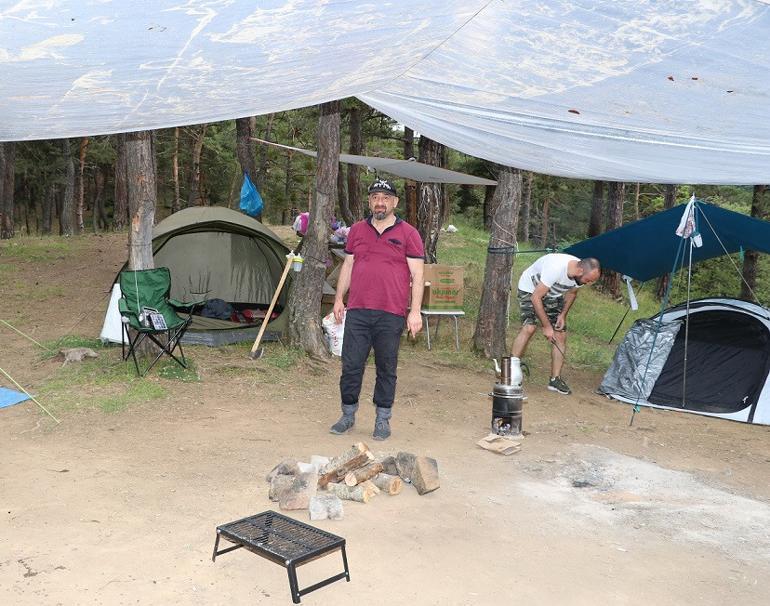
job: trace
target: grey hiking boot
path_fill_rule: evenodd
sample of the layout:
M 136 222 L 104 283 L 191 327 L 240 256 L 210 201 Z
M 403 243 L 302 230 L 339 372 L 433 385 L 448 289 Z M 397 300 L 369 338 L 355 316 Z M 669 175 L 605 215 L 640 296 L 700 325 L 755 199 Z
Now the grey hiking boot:
M 555 391 L 559 393 L 567 395 L 571 394 L 571 390 L 564 380 L 559 376 L 550 379 L 548 386 L 548 390 Z
M 346 433 L 355 426 L 355 412 L 357 411 L 358 405 L 348 405 L 342 404 L 342 410 L 343 414 L 340 418 L 330 429 L 330 433 L 340 435 Z
M 391 431 L 389 423 L 389 419 L 391 418 L 392 412 L 391 408 L 377 407 L 377 413 L 373 435 L 373 439 L 379 441 L 385 440 L 391 436 Z

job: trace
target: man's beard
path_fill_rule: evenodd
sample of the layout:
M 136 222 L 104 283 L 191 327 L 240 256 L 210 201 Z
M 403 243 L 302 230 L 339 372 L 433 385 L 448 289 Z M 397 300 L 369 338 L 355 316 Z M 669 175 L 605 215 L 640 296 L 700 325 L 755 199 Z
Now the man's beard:
M 387 211 L 378 211 L 380 212 L 375 211 L 374 213 L 373 211 L 373 216 L 376 220 L 380 221 L 385 219 L 387 216 Z

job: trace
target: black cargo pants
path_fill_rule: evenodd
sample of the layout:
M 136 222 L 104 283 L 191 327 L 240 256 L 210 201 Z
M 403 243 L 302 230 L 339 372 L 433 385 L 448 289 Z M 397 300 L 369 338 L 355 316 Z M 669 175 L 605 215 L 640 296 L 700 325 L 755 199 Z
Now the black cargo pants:
M 405 325 L 405 318 L 385 311 L 364 309 L 354 309 L 346 311 L 342 353 L 342 372 L 340 380 L 341 401 L 343 405 L 354 405 L 358 404 L 366 362 L 371 350 L 375 351 L 376 379 L 373 400 L 377 407 L 388 408 L 392 407 L 395 396 L 398 353 L 401 335 Z

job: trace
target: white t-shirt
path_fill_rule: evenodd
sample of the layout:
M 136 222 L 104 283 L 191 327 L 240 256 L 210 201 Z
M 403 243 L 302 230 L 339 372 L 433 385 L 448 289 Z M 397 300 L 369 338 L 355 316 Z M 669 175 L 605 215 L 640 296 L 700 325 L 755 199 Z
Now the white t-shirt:
M 572 255 L 557 253 L 553 253 L 542 256 L 538 259 L 522 273 L 518 285 L 518 289 L 526 292 L 533 293 L 536 287 L 541 283 L 549 287 L 549 291 L 545 296 L 550 298 L 563 296 L 568 291 L 580 287 L 575 281 L 568 277 L 568 262 L 580 259 Z

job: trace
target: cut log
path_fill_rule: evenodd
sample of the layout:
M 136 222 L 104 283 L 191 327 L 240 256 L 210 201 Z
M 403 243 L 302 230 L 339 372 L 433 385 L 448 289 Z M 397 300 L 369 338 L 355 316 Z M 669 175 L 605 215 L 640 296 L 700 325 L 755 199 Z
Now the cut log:
M 366 480 L 359 485 L 371 495 L 369 496 L 375 496 L 380 493 L 380 489 L 370 480 Z
M 335 495 L 341 499 L 364 503 L 368 502 L 372 495 L 367 491 L 363 485 L 352 487 L 339 483 L 329 483 L 326 487 L 329 493 Z
M 332 458 L 325 467 L 321 470 L 321 474 L 327 473 L 335 469 L 340 467 L 352 459 L 365 452 L 369 451 L 369 447 L 363 442 L 358 442 L 353 445 L 345 452 L 337 457 Z
M 325 488 L 328 483 L 332 482 L 336 483 L 342 481 L 349 472 L 364 466 L 374 460 L 374 456 L 370 451 L 365 443 L 359 442 L 346 452 L 341 455 L 331 460 L 329 464 L 324 468 L 323 474 L 319 477 L 318 484 L 319 488 Z
M 371 481 L 380 489 L 391 496 L 399 494 L 402 490 L 403 484 L 402 480 L 397 476 L 384 473 L 381 473 L 373 477 Z
M 383 468 L 382 464 L 378 462 L 374 462 L 362 467 L 354 470 L 346 474 L 343 481 L 349 486 L 355 486 L 363 482 L 372 478 L 381 472 Z

